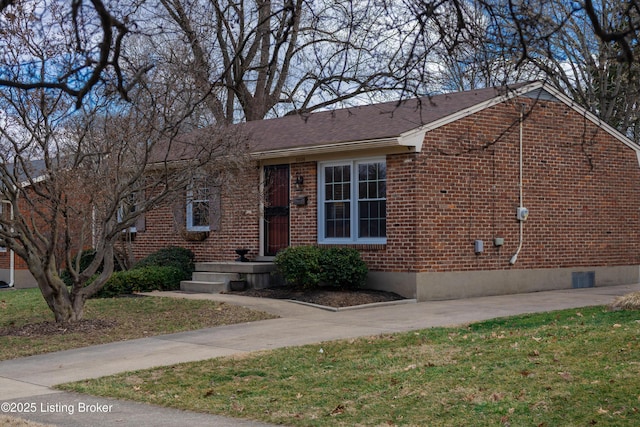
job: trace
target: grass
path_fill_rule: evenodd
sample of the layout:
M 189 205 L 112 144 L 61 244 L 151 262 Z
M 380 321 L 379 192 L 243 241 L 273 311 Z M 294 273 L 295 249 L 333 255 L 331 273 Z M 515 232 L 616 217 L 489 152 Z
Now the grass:
M 640 312 L 608 311 L 603 306 L 493 320 L 457 328 L 440 328 L 263 352 L 240 358 L 222 358 L 124 374 L 61 386 L 64 390 L 128 399 L 184 409 L 291 425 L 316 426 L 340 425 L 537 426 L 640 426 Z
M 88 321 L 97 319 L 113 323 L 114 326 L 98 330 L 80 328 L 79 332 L 72 329 L 66 331 L 62 330 L 45 334 L 39 333 L 43 328 L 38 327 L 44 322 L 53 322 L 53 317 L 38 289 L 0 291 L 0 360 L 8 359 L 105 343 L 230 324 L 273 318 L 272 315 L 232 305 L 210 301 L 151 297 L 90 299 L 86 302 L 85 317 Z M 16 336 L 8 333 L 17 329 L 25 329 L 26 326 L 34 326 L 33 331 L 23 336 Z

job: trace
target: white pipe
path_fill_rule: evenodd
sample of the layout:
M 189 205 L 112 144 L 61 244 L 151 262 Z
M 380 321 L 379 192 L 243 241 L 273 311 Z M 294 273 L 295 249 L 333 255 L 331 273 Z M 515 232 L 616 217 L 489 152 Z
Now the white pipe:
M 522 104 L 520 113 L 519 134 L 519 207 L 525 206 L 523 204 L 523 129 L 524 109 L 526 105 Z M 520 220 L 519 240 L 519 244 L 517 249 L 515 253 L 511 258 L 509 262 L 513 266 L 517 261 L 518 256 L 522 248 L 523 243 L 524 227 L 524 221 Z
M 513 266 L 517 261 L 518 256 L 522 248 L 523 240 L 523 221 L 520 221 L 520 235 L 519 244 L 516 252 L 511 258 L 509 262 Z
M 15 254 L 13 250 L 11 248 L 10 253 L 10 282 L 8 283 L 8 287 L 14 287 L 15 281 Z M 14 219 L 14 211 L 12 202 L 8 200 L 2 200 L 2 202 L 8 204 L 10 207 L 10 219 L 12 223 Z

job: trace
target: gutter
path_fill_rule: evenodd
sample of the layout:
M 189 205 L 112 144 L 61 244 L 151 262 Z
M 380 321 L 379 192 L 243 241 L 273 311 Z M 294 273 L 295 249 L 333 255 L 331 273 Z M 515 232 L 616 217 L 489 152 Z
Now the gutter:
M 258 160 L 274 158 L 280 158 L 334 153 L 385 148 L 398 148 L 402 147 L 401 138 L 392 137 L 394 138 L 386 138 L 344 142 L 332 144 L 318 145 L 306 147 L 298 147 L 261 151 L 256 151 L 251 153 L 251 157 Z

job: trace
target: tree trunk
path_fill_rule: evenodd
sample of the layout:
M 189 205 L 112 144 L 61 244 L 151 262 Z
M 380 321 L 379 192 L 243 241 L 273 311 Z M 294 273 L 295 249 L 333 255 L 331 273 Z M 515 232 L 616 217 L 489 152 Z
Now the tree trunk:
M 55 270 L 45 273 L 44 269 L 35 269 L 30 264 L 30 270 L 37 282 L 43 296 L 48 306 L 53 313 L 56 323 L 71 323 L 82 319 L 84 311 L 84 304 L 85 300 L 82 296 L 72 297 L 68 290 L 66 285 Z
M 68 294 L 65 296 L 60 293 L 56 295 L 51 295 L 48 299 L 45 295 L 45 299 L 49 307 L 52 311 L 54 315 L 56 323 L 71 323 L 81 319 L 83 311 L 83 306 L 80 310 L 80 316 L 77 314 L 75 305 L 69 300 Z

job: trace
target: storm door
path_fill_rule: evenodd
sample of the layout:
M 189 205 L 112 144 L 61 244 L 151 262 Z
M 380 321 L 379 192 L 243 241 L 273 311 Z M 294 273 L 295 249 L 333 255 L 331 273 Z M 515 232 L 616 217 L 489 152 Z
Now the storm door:
M 264 229 L 264 256 L 274 256 L 280 250 L 289 246 L 289 165 L 264 166 L 265 186 Z

